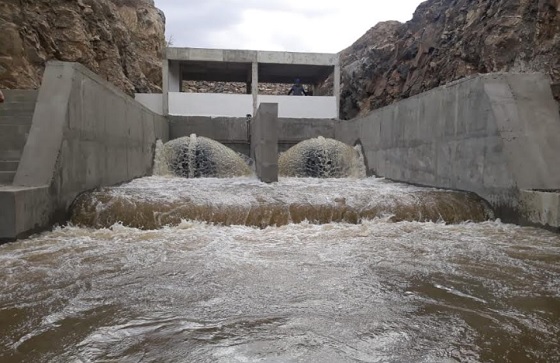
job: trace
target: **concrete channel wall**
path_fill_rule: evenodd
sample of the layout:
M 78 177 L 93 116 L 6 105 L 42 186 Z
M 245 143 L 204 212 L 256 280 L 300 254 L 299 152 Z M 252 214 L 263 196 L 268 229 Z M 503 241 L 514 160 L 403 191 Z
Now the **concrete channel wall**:
M 541 74 L 486 74 L 452 83 L 372 112 L 365 117 L 348 121 L 336 121 L 335 138 L 350 144 L 362 143 L 369 173 L 408 183 L 475 192 L 489 202 L 503 220 L 521 223 L 533 223 L 556 228 L 560 227 L 557 192 L 560 188 L 560 119 L 557 104 L 553 98 L 548 77 Z
M 0 240 L 10 240 L 33 231 L 48 227 L 55 222 L 65 220 L 68 208 L 78 193 L 98 187 L 112 185 L 150 174 L 152 170 L 153 158 L 156 139 L 168 141 L 168 124 L 165 118 L 152 112 L 142 105 L 81 65 L 74 63 L 50 62 L 46 67 L 39 93 L 28 138 L 12 185 L 0 188 Z

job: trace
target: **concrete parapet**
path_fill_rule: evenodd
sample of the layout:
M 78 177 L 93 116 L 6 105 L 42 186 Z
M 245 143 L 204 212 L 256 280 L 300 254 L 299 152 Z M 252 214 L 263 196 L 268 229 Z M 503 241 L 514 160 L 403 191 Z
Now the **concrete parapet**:
M 369 173 L 409 183 L 475 192 L 490 202 L 502 220 L 524 223 L 520 200 L 520 189 L 560 189 L 560 169 L 558 165 L 560 125 L 558 106 L 552 96 L 549 79 L 543 74 L 518 74 L 500 73 L 482 75 L 457 81 L 374 111 L 362 118 L 348 121 L 337 121 L 335 128 L 336 139 L 351 144 L 362 143 Z
M 86 68 L 76 63 L 48 62 L 38 97 L 31 127 L 12 186 L 1 188 L 0 193 L 7 203 L 0 204 L 1 214 L 11 221 L 10 226 L 0 225 L 0 239 L 13 239 L 32 230 L 48 227 L 51 223 L 64 220 L 67 209 L 77 195 L 81 192 L 101 186 L 112 185 L 150 174 L 152 169 L 154 149 L 156 139 L 168 140 L 168 126 L 165 118 L 152 112 Z M 39 215 L 34 211 L 41 211 Z
M 258 179 L 267 183 L 278 182 L 278 176 L 278 103 L 261 103 L 255 117 L 251 122 L 251 156 L 255 164 L 255 169 Z

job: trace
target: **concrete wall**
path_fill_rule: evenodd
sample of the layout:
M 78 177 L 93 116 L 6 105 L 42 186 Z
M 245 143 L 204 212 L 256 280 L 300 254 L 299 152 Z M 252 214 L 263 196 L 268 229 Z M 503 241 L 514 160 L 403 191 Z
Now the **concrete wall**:
M 250 132 L 247 118 L 223 117 L 177 116 L 169 116 L 169 135 L 170 139 L 174 139 L 185 136 L 188 136 L 193 133 L 199 136 L 203 136 L 214 139 L 239 152 L 249 155 Z M 301 119 L 279 118 L 278 123 L 278 147 L 281 152 L 301 141 L 311 138 L 321 136 L 334 139 L 335 121 L 331 119 Z
M 284 118 L 316 118 L 334 119 L 338 118 L 336 101 L 336 97 L 332 96 L 314 96 L 310 97 L 278 95 L 258 95 L 258 103 L 278 103 L 278 109 L 279 117 Z
M 0 190 L 0 200 L 4 200 L 0 217 L 14 222 L 8 226 L 0 222 L 0 239 L 11 239 L 34 230 L 47 227 L 56 221 L 64 221 L 69 206 L 80 192 L 102 186 L 112 185 L 150 174 L 152 169 L 155 142 L 158 138 L 164 141 L 168 140 L 168 125 L 166 119 L 152 112 L 81 65 L 73 63 L 50 62 L 45 70 L 28 139 L 12 186 Z
M 253 114 L 253 95 L 242 94 L 196 93 L 168 92 L 169 106 L 169 115 L 176 116 L 198 116 L 221 117 L 244 117 L 248 114 Z M 282 95 L 259 95 L 256 103 L 279 103 L 279 117 L 285 118 L 337 119 L 337 112 L 336 97 L 330 96 L 299 97 Z M 137 94 L 135 99 L 156 113 L 163 114 L 162 100 L 162 94 Z
M 369 173 L 396 180 L 423 185 L 476 192 L 490 203 L 504 220 L 521 221 L 524 205 L 520 198 L 520 191 L 534 189 L 560 189 L 560 168 L 558 162 L 560 151 L 560 121 L 557 104 L 554 100 L 550 88 L 550 80 L 542 74 L 488 74 L 459 81 L 410 98 L 375 111 L 362 118 L 348 121 L 337 121 L 335 129 L 336 138 L 349 144 L 362 143 Z
M 169 92 L 169 115 L 199 116 L 222 117 L 244 117 L 248 114 L 253 114 L 253 99 L 251 95 L 243 94 L 198 93 L 189 93 Z
M 140 103 L 146 107 L 151 111 L 160 115 L 163 115 L 163 95 L 158 93 L 136 93 L 135 96 L 135 100 Z

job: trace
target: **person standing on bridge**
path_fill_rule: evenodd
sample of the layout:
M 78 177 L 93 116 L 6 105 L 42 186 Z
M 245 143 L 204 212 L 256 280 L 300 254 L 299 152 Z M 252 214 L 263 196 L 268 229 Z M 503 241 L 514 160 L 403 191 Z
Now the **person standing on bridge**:
M 307 96 L 308 94 L 305 90 L 302 84 L 301 85 L 300 79 L 296 79 L 295 82 L 295 84 L 293 85 L 288 93 L 288 95 L 300 96 L 304 95 Z

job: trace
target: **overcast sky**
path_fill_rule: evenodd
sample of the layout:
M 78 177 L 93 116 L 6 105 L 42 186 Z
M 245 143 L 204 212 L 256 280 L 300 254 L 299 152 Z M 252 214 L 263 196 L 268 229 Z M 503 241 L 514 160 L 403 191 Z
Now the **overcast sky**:
M 172 37 L 173 46 L 237 49 L 248 49 L 315 52 L 338 52 L 349 46 L 370 28 L 380 21 L 392 20 L 409 21 L 414 11 L 423 0 L 231 0 L 155 0 L 156 6 L 165 12 L 166 18 L 166 38 Z

